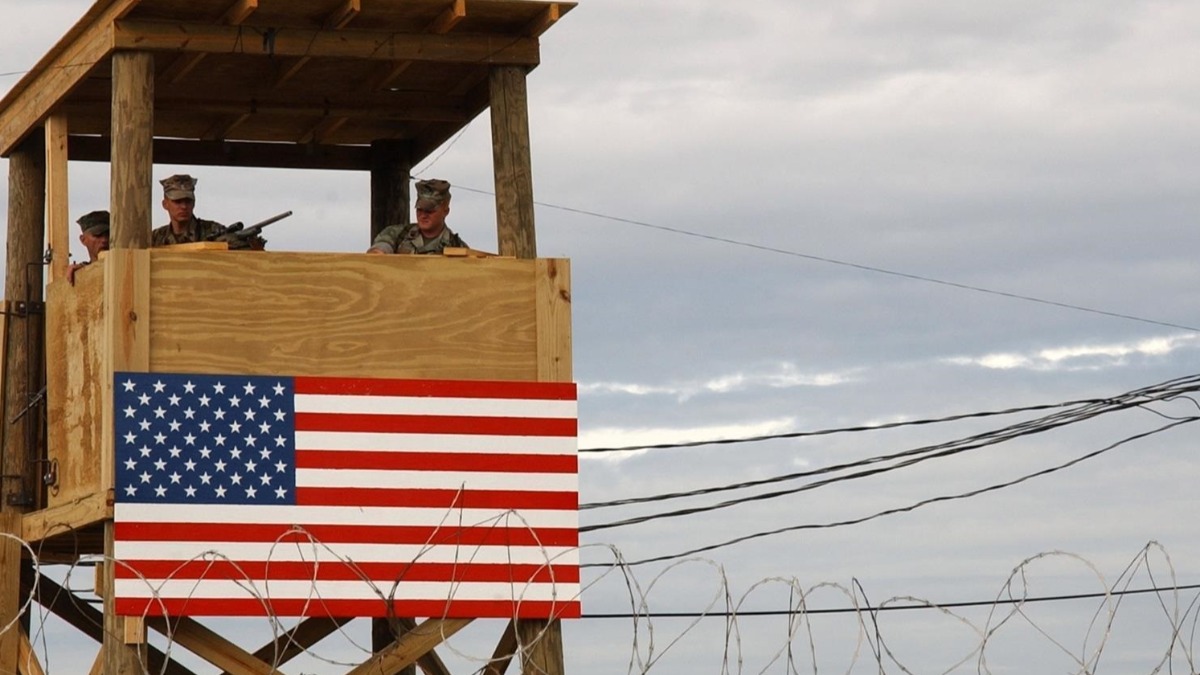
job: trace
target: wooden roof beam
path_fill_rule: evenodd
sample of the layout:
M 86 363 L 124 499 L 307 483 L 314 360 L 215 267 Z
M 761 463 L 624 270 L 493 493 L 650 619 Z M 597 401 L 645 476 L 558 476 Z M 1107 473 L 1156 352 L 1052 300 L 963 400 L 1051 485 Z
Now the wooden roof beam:
M 370 148 L 366 146 L 325 145 L 270 142 L 266 143 L 243 141 L 202 141 L 171 139 L 154 139 L 153 155 L 156 162 L 163 164 L 178 164 L 204 166 L 225 166 L 294 169 L 313 169 L 367 171 L 371 168 Z M 111 139 L 106 136 L 71 136 L 68 141 L 71 161 L 109 161 L 111 152 Z
M 279 30 L 275 35 L 270 53 L 282 57 L 322 57 L 388 61 L 401 61 L 537 66 L 539 60 L 539 47 L 537 39 L 524 37 L 499 39 L 495 36 L 472 34 L 437 35 L 404 33 L 340 32 L 296 28 Z M 239 28 L 234 27 L 127 20 L 114 23 L 113 47 L 117 49 L 226 54 L 249 51 Z
M 560 19 L 562 13 L 560 3 L 552 3 L 522 30 L 522 34 L 531 37 L 537 37 L 544 33 Z
M 343 0 L 343 2 L 332 12 L 326 17 L 323 25 L 326 30 L 339 30 L 345 27 L 359 15 L 361 11 L 361 0 Z
M 361 11 L 361 0 L 346 0 L 327 16 L 323 23 L 324 30 L 340 30 L 350 23 Z M 301 71 L 310 60 L 311 56 L 301 56 L 301 57 L 284 62 L 279 75 L 276 80 L 271 86 L 275 89 L 279 89 Z
M 450 6 L 445 9 L 426 29 L 426 32 L 437 34 L 448 34 L 466 15 L 466 0 L 453 0 Z
M 221 22 L 227 25 L 240 25 L 246 21 L 249 17 L 258 7 L 258 0 L 237 0 L 229 8 L 223 16 Z
M 202 136 L 202 140 L 218 141 L 228 138 L 232 131 L 249 119 L 252 113 L 246 112 L 225 117 L 215 123 L 206 130 Z
M 316 143 L 321 143 L 332 134 L 334 133 L 349 121 L 349 117 L 331 117 L 323 118 L 300 137 L 296 142 L 301 144 Z
M 427 26 L 425 32 L 433 34 L 443 35 L 449 33 L 466 15 L 466 0 L 453 0 L 452 4 Z M 382 69 L 371 84 L 373 90 L 386 90 L 396 79 L 413 65 L 413 61 L 402 61 Z
M 195 54 L 186 54 L 179 57 L 168 67 L 160 77 L 159 81 L 166 84 L 176 84 L 186 77 L 206 56 L 205 52 Z M 223 15 L 221 22 L 226 25 L 240 25 L 258 8 L 258 0 L 237 0 Z

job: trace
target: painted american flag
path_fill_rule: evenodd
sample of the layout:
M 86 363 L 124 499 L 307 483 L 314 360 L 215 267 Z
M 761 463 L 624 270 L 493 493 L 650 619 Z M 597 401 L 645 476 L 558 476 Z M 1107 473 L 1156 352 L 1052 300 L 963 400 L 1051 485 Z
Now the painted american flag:
M 122 615 L 223 616 L 254 615 L 574 618 L 579 616 L 577 405 L 574 383 L 401 380 L 144 373 L 117 373 L 114 378 L 116 611 Z

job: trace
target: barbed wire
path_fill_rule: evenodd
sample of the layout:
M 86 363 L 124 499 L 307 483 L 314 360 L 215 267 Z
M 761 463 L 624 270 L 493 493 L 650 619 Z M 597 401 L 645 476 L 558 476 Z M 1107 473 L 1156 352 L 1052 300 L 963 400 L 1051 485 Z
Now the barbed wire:
M 1200 584 L 1180 584 L 1170 554 L 1155 540 L 1144 545 L 1111 581 L 1099 564 L 1071 551 L 1053 550 L 1025 557 L 1012 568 L 991 601 L 944 601 L 902 594 L 871 603 L 863 578 L 803 584 L 798 577 L 777 576 L 760 579 L 741 592 L 724 566 L 708 558 L 679 559 L 643 580 L 615 546 L 602 544 L 585 547 L 611 556 L 611 564 L 581 587 L 580 595 L 593 597 L 601 604 L 625 604 L 626 613 L 584 613 L 581 622 L 618 618 L 630 621 L 627 634 L 607 651 L 627 654 L 627 673 L 676 672 L 682 662 L 721 663 L 719 673 L 765 672 L 778 668 L 787 673 L 850 672 L 868 666 L 881 672 L 953 672 L 966 668 L 985 674 L 1015 669 L 1025 654 L 1047 649 L 1056 655 L 1056 671 L 1092 675 L 1101 671 L 1123 626 L 1136 626 L 1139 649 L 1120 653 L 1122 672 L 1196 672 L 1196 635 L 1200 625 Z M 22 596 L 21 612 L 30 614 L 29 645 L 22 671 L 54 674 L 56 646 L 47 625 L 51 593 L 88 607 L 87 589 L 71 588 L 70 577 L 101 562 L 124 563 L 97 555 L 70 564 L 62 587 L 44 575 L 33 546 L 17 539 L 31 561 L 32 573 Z M 273 672 L 300 654 L 329 673 L 370 660 L 373 651 L 339 623 L 326 639 L 338 638 L 335 646 L 309 644 L 297 638 L 284 617 L 263 612 L 272 640 L 256 653 Z M 189 624 L 175 620 L 148 622 L 166 640 L 163 649 L 149 648 L 150 657 L 142 665 L 145 673 L 171 674 L 172 659 L 187 650 L 182 638 Z M 464 644 L 446 630 L 437 649 L 472 665 L 476 674 L 508 664 L 509 657 Z M 1050 603 L 1075 609 L 1077 639 L 1067 642 L 1056 632 L 1063 619 L 1038 617 L 1032 608 Z M 1117 620 L 1128 597 L 1153 597 L 1156 632 L 1147 637 L 1144 606 L 1134 621 L 1121 624 Z M 941 636 L 954 625 L 960 627 L 949 654 L 934 668 L 925 636 Z M 686 613 L 657 611 L 652 600 L 659 591 L 681 596 L 679 585 L 691 606 Z M 1047 575 L 1057 584 L 1090 585 L 1092 592 L 1038 597 L 1032 589 L 1044 586 Z M 518 631 L 514 658 L 521 658 L 550 634 L 544 629 L 531 635 Z M 891 623 L 902 609 L 907 622 L 918 620 L 943 626 L 937 631 L 912 631 L 910 623 Z M 365 579 L 361 582 L 385 604 L 391 600 L 387 588 Z M 269 607 L 270 594 L 247 578 L 245 588 Z M 836 613 L 851 619 L 834 635 L 825 616 Z M 315 552 L 333 550 L 331 544 L 312 538 L 303 545 Z M 783 620 L 782 631 L 764 631 L 761 621 Z M 215 550 L 197 558 L 214 563 L 229 559 Z M 22 631 L 19 619 L 13 618 L 2 630 Z M 102 636 L 104 627 L 97 609 L 90 612 Z M 514 583 L 512 599 L 520 603 L 523 589 Z M 1161 648 L 1146 650 L 1148 637 L 1159 640 Z M 573 661 L 572 644 L 565 645 L 566 662 Z M 981 617 L 965 614 L 966 609 L 987 610 Z M 353 563 L 335 555 L 328 564 Z M 464 560 L 475 554 L 468 546 L 464 548 Z M 1077 574 L 1065 575 L 1063 568 L 1075 568 Z M 714 630 L 723 638 L 706 639 Z M 829 607 L 831 597 L 842 607 Z M 912 611 L 926 612 L 913 620 Z

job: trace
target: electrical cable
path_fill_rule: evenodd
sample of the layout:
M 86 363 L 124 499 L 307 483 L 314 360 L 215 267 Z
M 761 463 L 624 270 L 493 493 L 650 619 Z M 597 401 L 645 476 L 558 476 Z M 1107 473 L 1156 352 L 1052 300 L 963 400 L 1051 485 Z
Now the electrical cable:
M 1200 333 L 1200 328 L 1183 324 L 1151 319 L 1134 315 L 1095 308 L 994 289 L 868 265 L 725 237 L 695 232 L 678 228 L 604 214 L 592 211 L 536 201 L 535 205 L 577 214 L 648 228 L 680 235 L 830 264 L 881 274 L 971 291 L 1105 316 Z M 494 196 L 493 192 L 456 185 L 456 189 Z
M 583 613 L 581 619 L 683 618 L 723 618 L 749 616 L 790 616 L 798 614 L 852 614 L 864 612 L 901 611 L 937 609 L 954 609 L 1051 602 L 1071 601 L 1175 591 L 1200 590 L 1200 584 L 1191 584 L 1163 587 L 1117 590 L 1107 592 L 1068 594 L 1022 598 L 997 599 L 982 601 L 966 601 L 943 603 L 932 603 L 817 609 L 807 608 L 800 610 L 739 610 L 735 612 L 647 612 L 634 614 L 630 613 Z
M 617 500 L 580 504 L 580 511 L 602 508 L 663 501 L 743 489 L 831 473 L 904 459 L 893 465 L 811 483 L 796 488 L 755 495 L 713 504 L 642 516 L 607 523 L 580 527 L 581 532 L 612 528 L 664 518 L 688 515 L 720 509 L 744 503 L 789 495 L 844 481 L 867 477 L 917 464 L 930 459 L 941 458 L 992 445 L 1023 436 L 1041 433 L 1090 419 L 1100 415 L 1136 407 L 1143 408 L 1149 403 L 1180 398 L 1184 393 L 1200 389 L 1200 375 L 1176 379 L 1125 393 L 1109 399 L 1096 399 L 1076 405 L 1076 410 L 1060 412 L 946 443 L 922 447 L 801 472 L 797 472 L 755 480 L 693 490 Z
M 827 529 L 859 524 L 886 516 L 912 511 L 931 504 L 970 498 L 1009 487 L 1065 469 L 1131 442 L 1163 432 L 1185 424 L 1200 421 L 1200 417 L 1188 417 L 1152 430 L 1132 435 L 1114 443 L 1063 463 L 1022 476 L 1015 479 L 960 493 L 929 498 L 905 506 L 888 509 L 857 518 L 828 523 L 796 525 L 745 535 L 721 542 L 698 547 L 681 553 L 664 555 L 623 563 L 628 567 L 683 558 L 756 539 L 794 531 L 814 529 Z M 611 567 L 611 564 L 599 563 L 582 564 L 581 567 Z

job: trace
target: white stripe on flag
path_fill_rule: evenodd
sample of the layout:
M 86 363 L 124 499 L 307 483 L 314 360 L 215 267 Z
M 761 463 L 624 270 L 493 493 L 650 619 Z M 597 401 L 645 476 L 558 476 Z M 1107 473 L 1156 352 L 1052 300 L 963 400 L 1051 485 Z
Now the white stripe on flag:
M 382 451 L 513 454 L 575 455 L 577 442 L 576 437 L 547 437 L 425 434 L 397 434 L 366 432 L 321 432 L 296 430 L 296 450 L 310 450 Z
M 317 604 L 324 598 L 343 600 L 370 600 L 387 598 L 397 600 L 439 600 L 462 601 L 481 600 L 528 601 L 573 600 L 579 593 L 579 583 L 539 583 L 530 585 L 487 582 L 420 582 L 406 581 L 396 584 L 385 582 L 373 584 L 366 581 L 285 581 L 194 579 L 165 580 L 117 579 L 115 583 L 116 596 L 124 598 L 183 598 L 208 599 L 257 597 L 274 600 L 311 598 Z
M 458 490 L 486 490 L 546 492 L 578 492 L 577 474 L 519 472 L 519 483 L 512 473 L 413 471 L 391 470 L 317 469 L 297 469 L 296 474 L 297 487 L 388 488 Z
M 316 561 L 330 563 L 345 561 L 357 563 L 387 563 L 406 562 L 429 563 L 554 565 L 574 566 L 579 564 L 578 548 L 572 547 L 494 546 L 439 546 L 337 543 L 328 545 L 319 541 L 299 543 L 158 542 L 132 541 L 117 541 L 115 545 L 115 559 L 133 563 L 137 560 L 224 560 L 254 562 L 303 562 Z
M 553 418 L 572 419 L 577 416 L 577 403 L 573 400 L 483 399 L 354 395 L 295 394 L 295 412 L 412 415 L 534 418 Z
M 483 509 L 454 510 L 426 508 L 314 506 L 287 506 L 195 505 L 122 503 L 114 504 L 115 521 L 131 523 L 177 522 L 184 528 L 191 522 L 242 524 L 251 519 L 246 512 L 252 508 L 254 524 L 287 524 L 302 523 L 335 525 L 424 526 L 454 529 L 461 527 L 488 527 L 526 529 L 543 528 L 568 528 L 574 530 L 579 526 L 577 511 L 531 510 L 521 512 Z

